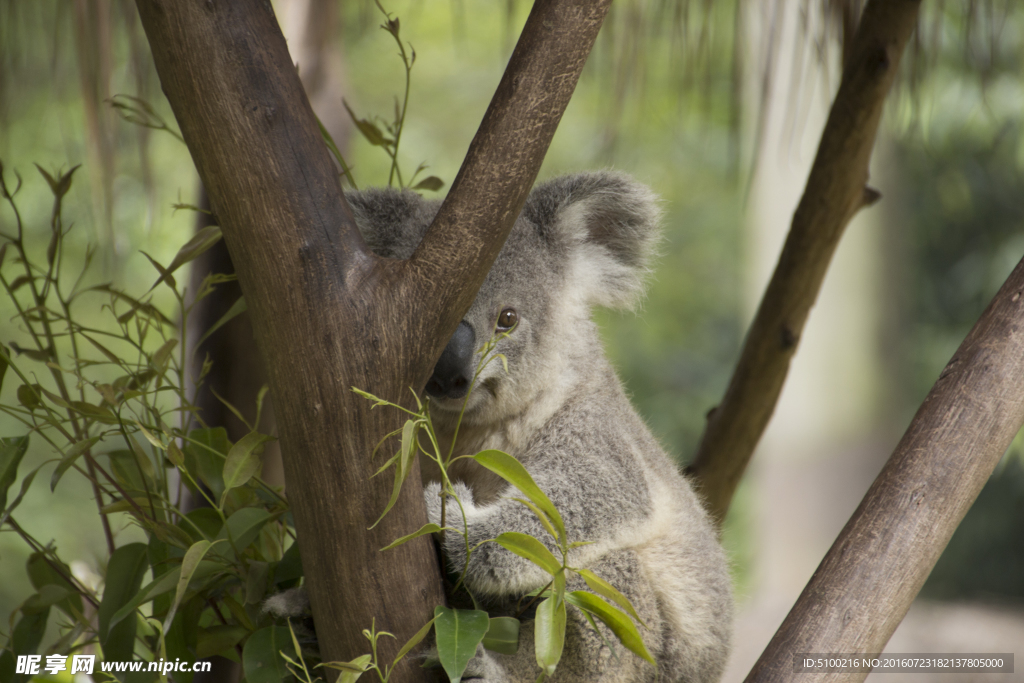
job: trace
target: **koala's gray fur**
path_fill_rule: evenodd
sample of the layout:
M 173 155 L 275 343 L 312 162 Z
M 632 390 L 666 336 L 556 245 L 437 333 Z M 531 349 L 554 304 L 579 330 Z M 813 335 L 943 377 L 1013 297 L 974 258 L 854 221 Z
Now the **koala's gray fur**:
M 536 186 L 464 320 L 475 330 L 478 346 L 491 335 L 500 311 L 511 306 L 518 314 L 518 325 L 495 349 L 508 359 L 508 375 L 497 361 L 488 365 L 470 396 L 456 446 L 457 455 L 499 448 L 520 460 L 563 515 L 569 540 L 594 542 L 572 551 L 571 565 L 589 568 L 627 595 L 648 627 L 640 631 L 659 668 L 655 669 L 617 644 L 614 653 L 578 612 L 571 607 L 565 650 L 554 679 L 558 681 L 715 681 L 723 670 L 730 640 L 732 606 L 729 573 L 717 537 L 698 499 L 631 406 L 602 348 L 597 328 L 590 319 L 590 306 L 631 307 L 642 294 L 643 280 L 658 238 L 659 209 L 650 190 L 619 173 L 597 172 L 558 178 Z M 407 191 L 370 190 L 348 195 L 367 244 L 381 257 L 410 257 L 440 205 Z M 551 539 L 531 511 L 512 499 L 523 495 L 485 469 L 463 459 L 452 471 L 467 513 L 470 546 L 509 530 L 527 533 L 550 545 Z M 466 577 L 467 586 L 495 612 L 507 611 L 525 593 L 545 586 L 550 577 L 535 565 L 492 543 L 474 551 Z M 490 681 L 534 681 L 538 672 L 532 648 L 532 623 L 524 624 L 518 655 L 504 656 L 482 651 L 466 673 Z M 431 414 L 442 437 L 450 440 L 462 399 L 431 399 Z M 423 460 L 429 518 L 438 523 L 441 515 L 437 476 Z M 462 537 L 448 533 L 444 553 L 455 572 L 466 566 Z M 448 524 L 461 519 L 457 506 L 450 501 Z
M 603 350 L 590 310 L 593 305 L 629 308 L 641 297 L 644 278 L 658 239 L 659 208 L 651 191 L 627 177 L 612 171 L 563 176 L 535 187 L 464 321 L 476 331 L 477 348 L 492 334 L 500 311 L 511 306 L 518 314 L 518 324 L 495 348 L 508 359 L 508 375 L 498 361 L 487 365 L 469 398 L 456 446 L 456 455 L 497 448 L 517 457 L 560 511 L 570 540 L 594 542 L 572 551 L 570 565 L 590 569 L 626 594 L 647 626 L 641 632 L 658 670 L 623 648 L 606 629 L 599 637 L 575 608 L 570 607 L 565 650 L 553 680 L 577 682 L 716 681 L 724 668 L 730 639 L 732 602 L 726 559 L 700 502 L 631 405 Z M 440 205 L 407 191 L 376 189 L 347 195 L 364 238 L 378 255 L 405 259 L 412 254 Z M 451 471 L 467 513 L 470 545 L 510 530 L 527 533 L 550 545 L 552 540 L 530 510 L 511 499 L 523 495 L 477 464 L 463 460 Z M 492 543 L 473 552 L 465 583 L 495 613 L 510 613 L 519 596 L 547 585 L 550 576 L 530 562 Z M 539 673 L 532 647 L 532 621 L 524 624 L 518 655 L 503 656 L 481 650 L 465 676 L 496 682 L 534 681 Z M 441 438 L 450 440 L 463 399 L 431 398 L 430 411 Z M 441 517 L 438 477 L 423 460 L 429 518 L 438 523 Z M 444 552 L 454 572 L 465 567 L 465 546 L 460 535 L 448 533 Z M 462 517 L 452 500 L 447 524 L 456 525 Z M 586 589 L 579 579 L 569 589 Z

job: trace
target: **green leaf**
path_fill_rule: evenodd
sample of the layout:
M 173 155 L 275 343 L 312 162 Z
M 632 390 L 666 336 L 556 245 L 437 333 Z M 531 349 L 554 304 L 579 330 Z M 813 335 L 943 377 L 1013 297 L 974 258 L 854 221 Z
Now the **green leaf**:
M 341 675 L 337 679 L 336 683 L 355 683 L 366 670 L 370 668 L 373 656 L 367 653 L 347 662 L 328 662 L 320 664 L 321 667 L 335 669 L 341 671 Z
M 293 543 L 285 552 L 280 560 L 276 565 L 274 569 L 274 583 L 279 586 L 285 583 L 294 581 L 304 576 L 304 572 L 297 542 Z
M 172 273 L 178 268 L 196 258 L 215 245 L 221 239 L 222 235 L 220 227 L 215 225 L 209 225 L 197 231 L 193 237 L 181 247 L 167 268 L 168 272 Z
M 585 581 L 590 588 L 595 592 L 621 607 L 625 611 L 639 623 L 647 627 L 640 618 L 629 600 L 609 583 L 605 581 L 589 570 L 585 569 L 575 570 Z
M 190 536 L 193 541 L 204 540 L 215 540 L 223 525 L 223 520 L 216 509 L 208 507 L 194 509 L 185 515 L 186 519 L 179 522 L 178 526 Z
M 473 457 L 478 463 L 497 474 L 521 491 L 533 504 L 546 514 L 557 531 L 559 536 L 558 540 L 561 545 L 565 540 L 565 528 L 564 523 L 558 511 L 547 496 L 537 485 L 529 474 L 519 461 L 506 453 L 498 450 L 486 450 Z
M 426 623 L 417 633 L 412 636 L 400 650 L 393 661 L 392 668 L 426 637 L 430 630 L 436 620 L 436 615 L 435 618 Z
M 526 499 L 516 497 L 511 499 L 522 504 L 530 509 L 542 524 L 547 532 L 557 541 L 558 537 L 558 533 L 553 526 L 549 517 L 535 505 L 530 501 Z
M 85 451 L 89 449 L 101 440 L 102 436 L 96 436 L 78 442 L 69 448 L 62 458 L 51 477 L 50 487 L 52 493 L 64 474 Z M 0 507 L 2 507 L 2 497 L 0 497 Z M 0 481 L 0 486 L 2 486 L 2 481 Z
M 10 640 L 10 650 L 19 655 L 36 653 L 45 632 L 50 611 L 49 607 L 43 611 L 30 614 L 24 614 L 15 627 Z
M 46 557 L 40 551 L 30 554 L 26 564 L 28 576 L 34 588 L 41 590 L 43 586 L 54 585 L 67 591 L 71 594 L 65 599 L 55 605 L 75 621 L 83 612 L 83 605 L 77 587 L 68 581 L 67 577 L 71 577 L 72 573 L 70 567 L 56 559 Z
M 194 543 L 186 552 L 182 562 L 173 602 L 164 621 L 163 628 L 165 633 L 169 630 L 174 617 L 200 562 L 213 544 L 205 540 L 201 540 Z
M 434 191 L 440 190 L 445 184 L 443 180 L 435 176 L 429 176 L 418 183 L 411 189 L 416 190 L 421 190 L 419 189 Z
M 226 313 L 211 326 L 200 338 L 193 348 L 198 348 L 208 337 L 232 319 L 247 310 L 247 304 L 244 295 L 239 297 Z
M 147 545 L 142 543 L 132 543 L 117 548 L 111 556 L 107 568 L 104 591 L 98 612 L 98 633 L 105 659 L 123 661 L 132 659 L 137 623 L 135 619 L 123 620 L 113 628 L 109 628 L 111 617 L 138 593 L 144 576 L 148 568 Z
M 274 516 L 264 508 L 246 507 L 238 510 L 229 517 L 217 536 L 217 540 L 230 540 L 215 551 L 219 555 L 227 557 L 231 553 L 233 548 L 237 548 L 240 553 L 255 540 L 263 526 Z
M 93 419 L 104 424 L 118 424 L 117 417 L 107 408 L 94 405 L 84 401 L 70 401 L 70 406 L 85 417 Z
M 552 575 L 557 574 L 562 568 L 562 563 L 558 561 L 548 548 L 532 536 L 518 532 L 506 532 L 499 535 L 495 540 L 500 545 L 510 551 L 533 562 Z
M 417 452 L 416 433 L 421 421 L 417 420 L 408 420 L 403 427 L 400 451 L 399 450 L 398 466 L 396 470 L 392 494 L 383 512 L 370 528 L 376 527 L 398 500 L 402 486 L 409 473 L 412 461 Z
M 127 603 L 115 612 L 110 618 L 109 625 L 111 629 L 123 619 L 134 612 L 138 607 L 150 601 L 175 589 L 181 574 L 181 566 L 179 565 L 159 576 L 144 587 Z M 193 580 L 204 578 L 212 574 L 224 571 L 224 566 L 221 562 L 201 561 L 193 573 Z
M 201 482 L 207 486 L 213 495 L 213 500 L 219 500 L 224 491 L 223 472 L 223 467 L 226 456 L 232 445 L 228 437 L 227 432 L 223 427 L 192 430 L 189 435 L 189 440 L 183 448 L 186 458 L 186 467 L 188 471 L 198 475 Z
M 12 513 L 20 504 L 25 496 L 31 485 L 37 472 L 44 466 L 40 465 L 23 478 L 19 493 L 13 502 L 2 511 L 3 513 L 0 517 L 0 528 L 4 524 Z
M 566 610 L 565 601 L 559 600 L 554 597 L 549 597 L 541 602 L 537 610 L 534 635 L 536 660 L 544 673 L 549 676 L 554 674 L 557 665 L 561 657 L 564 644 L 566 625 Z
M 381 549 L 381 551 L 387 550 L 401 545 L 409 541 L 424 535 L 432 533 L 436 533 L 441 531 L 441 527 L 434 523 L 428 523 L 415 532 L 411 534 L 401 537 L 390 544 Z
M 71 596 L 76 594 L 66 588 L 53 584 L 49 584 L 41 587 L 38 593 L 33 594 L 23 602 L 20 609 L 23 614 L 30 614 L 45 611 L 55 604 Z
M 166 341 L 157 351 L 153 353 L 151 365 L 156 371 L 162 371 L 165 365 L 170 358 L 171 354 L 178 343 L 177 339 L 173 338 Z
M 518 651 L 519 635 L 521 624 L 519 620 L 513 617 L 491 617 L 489 621 L 489 628 L 482 642 L 486 649 L 506 655 L 514 655 Z
M 87 335 L 81 334 L 86 339 L 109 360 L 116 365 L 121 366 L 121 360 L 112 352 L 104 346 L 94 339 Z
M 368 120 L 364 119 L 359 119 L 350 108 L 344 98 L 342 101 L 345 108 L 359 131 L 370 144 L 376 146 L 388 147 L 394 140 L 386 138 L 377 126 Z
M 478 610 L 460 610 L 439 606 L 435 610 L 434 624 L 438 657 L 451 683 L 460 683 L 462 675 L 489 627 L 489 617 L 486 612 Z
M 262 602 L 267 589 L 267 582 L 269 570 L 269 563 L 257 560 L 253 560 L 248 563 L 246 575 L 245 594 L 245 603 L 248 605 L 256 605 Z
M 237 625 L 216 625 L 205 629 L 199 628 L 196 646 L 196 655 L 198 659 L 203 659 L 220 654 L 238 644 L 249 632 L 244 627 Z
M 176 289 L 176 282 L 170 270 L 166 268 L 150 255 L 141 249 L 140 251 L 150 262 L 158 272 L 160 276 L 156 282 L 150 289 L 150 291 L 161 283 L 166 281 L 169 286 L 173 289 Z
M 22 384 L 17 390 L 17 396 L 19 403 L 30 411 L 33 411 L 43 406 L 42 402 L 40 398 L 41 388 L 37 385 Z
M 3 381 L 9 364 L 8 355 L 6 349 L 3 345 L 0 345 L 0 389 L 2 389 Z M 5 243 L 2 248 L 5 249 L 8 243 Z
M 655 665 L 655 661 L 646 648 L 637 628 L 629 618 L 626 613 L 610 605 L 593 594 L 583 591 L 573 591 L 565 595 L 565 601 L 592 614 L 608 626 L 624 646 L 642 658 Z
M 225 489 L 225 495 L 231 489 L 243 485 L 249 481 L 259 468 L 261 464 L 261 455 L 263 451 L 263 446 L 266 442 L 274 440 L 274 437 L 253 431 L 243 437 L 231 447 L 225 460 L 222 473 Z
M 281 683 L 290 676 L 285 662 L 280 655 L 282 651 L 293 659 L 298 657 L 292 644 L 289 629 L 283 626 L 270 626 L 254 632 L 246 642 L 243 651 L 243 669 L 247 683 Z
M 0 439 L 0 511 L 6 510 L 7 494 L 8 490 L 17 478 L 17 471 L 21 461 L 27 451 L 30 438 L 26 435 L 21 437 L 9 437 Z

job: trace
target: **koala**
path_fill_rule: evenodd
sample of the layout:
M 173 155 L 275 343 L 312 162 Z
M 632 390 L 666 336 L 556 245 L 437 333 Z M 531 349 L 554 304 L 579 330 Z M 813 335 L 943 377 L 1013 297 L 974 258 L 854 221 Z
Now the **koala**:
M 648 628 L 639 628 L 658 669 L 629 652 L 600 624 L 598 634 L 576 608 L 569 606 L 565 647 L 553 680 L 574 683 L 716 681 L 724 669 L 731 635 L 732 597 L 727 561 L 702 503 L 633 408 L 602 347 L 598 330 L 590 315 L 593 306 L 631 309 L 638 302 L 659 237 L 659 209 L 653 192 L 623 174 L 605 171 L 560 177 L 535 186 L 473 304 L 443 352 L 426 387 L 432 418 L 444 450 L 450 445 L 464 401 L 466 407 L 454 446 L 456 456 L 496 448 L 518 458 L 562 514 L 569 541 L 590 541 L 570 552 L 570 566 L 588 568 L 624 593 Z M 549 575 L 532 563 L 491 542 L 474 551 L 467 569 L 464 540 L 449 532 L 442 549 L 451 572 L 466 570 L 465 585 L 492 615 L 513 614 L 519 598 L 548 584 Z M 559 556 L 548 533 L 530 510 L 515 500 L 523 494 L 470 459 L 463 459 L 449 471 L 465 509 L 470 545 L 510 530 L 529 534 L 545 543 Z M 372 189 L 346 194 L 363 237 L 377 255 L 401 259 L 411 257 L 440 206 L 409 191 Z M 517 655 L 501 655 L 480 649 L 463 678 L 498 683 L 535 681 L 539 672 L 532 645 L 532 621 L 524 622 Z M 422 460 L 429 520 L 441 522 L 440 475 Z M 507 358 L 507 374 L 501 362 L 489 363 L 472 385 L 482 345 L 497 332 L 495 350 Z M 450 526 L 461 522 L 460 510 L 449 497 L 446 517 Z M 587 589 L 578 576 L 568 590 Z

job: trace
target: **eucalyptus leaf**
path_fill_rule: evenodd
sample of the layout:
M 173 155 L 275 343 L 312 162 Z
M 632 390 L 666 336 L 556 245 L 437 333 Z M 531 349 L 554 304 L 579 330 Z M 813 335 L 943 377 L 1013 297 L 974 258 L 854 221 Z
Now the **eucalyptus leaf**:
M 501 534 L 495 539 L 498 544 L 510 551 L 533 562 L 549 573 L 554 575 L 561 571 L 562 563 L 558 561 L 548 548 L 532 536 L 518 532 L 506 532 Z
M 565 637 L 566 623 L 566 602 L 553 596 L 542 601 L 537 609 L 534 633 L 535 656 L 538 664 L 546 675 L 553 675 L 562 655 Z
M 413 186 L 412 190 L 418 190 L 422 189 L 426 190 L 435 191 L 439 190 L 444 187 L 444 181 L 435 176 L 429 176 Z
M 57 484 L 65 473 L 85 451 L 89 449 L 101 440 L 102 436 L 96 436 L 78 442 L 69 448 L 60 461 L 52 474 L 50 484 L 51 492 L 53 492 Z M 2 507 L 2 497 L 0 497 L 0 507 Z M 2 486 L 2 480 L 0 480 L 0 486 Z
M 474 460 L 486 468 L 494 472 L 521 491 L 530 501 L 548 516 L 559 535 L 558 541 L 560 545 L 565 543 L 565 527 L 561 516 L 549 498 L 541 490 L 520 462 L 508 454 L 498 450 L 485 450 L 474 456 Z
M 255 632 L 248 638 L 243 649 L 243 667 L 246 683 L 281 683 L 291 676 L 279 652 L 283 652 L 294 659 L 298 657 L 292 644 L 289 629 L 282 626 L 269 626 Z
M 98 611 L 98 634 L 105 659 L 121 661 L 130 660 L 134 651 L 137 619 L 124 619 L 113 628 L 109 628 L 111 617 L 138 593 L 144 576 L 149 567 L 146 543 L 132 543 L 117 548 L 111 556 L 107 566 L 103 595 Z
M 434 523 L 428 523 L 415 532 L 397 539 L 387 546 L 381 549 L 382 551 L 394 548 L 414 539 L 427 534 L 441 532 L 441 527 Z
M 259 468 L 261 464 L 260 457 L 263 451 L 263 446 L 266 442 L 274 440 L 274 437 L 253 431 L 243 437 L 231 447 L 225 460 L 222 473 L 225 489 L 225 494 L 231 489 L 243 485 L 249 481 Z
M 30 438 L 26 435 L 19 437 L 9 437 L 0 439 L 0 510 L 6 509 L 7 495 L 8 489 L 16 481 L 18 468 L 27 450 Z
M 221 545 L 213 552 L 227 558 L 234 548 L 241 552 L 255 540 L 263 526 L 273 518 L 273 514 L 262 508 L 246 507 L 238 510 L 229 517 L 218 534 L 217 540 L 225 540 L 230 542 Z
M 485 648 L 500 654 L 513 655 L 518 651 L 519 641 L 519 635 L 521 624 L 519 620 L 513 617 L 491 617 L 489 621 L 489 628 L 482 642 Z
M 196 542 L 187 550 L 181 564 L 179 577 L 176 587 L 174 600 L 164 622 L 163 626 L 165 633 L 169 630 L 174 617 L 200 562 L 213 544 L 205 539 Z
M 219 624 L 206 628 L 199 628 L 196 646 L 196 657 L 202 659 L 220 654 L 238 644 L 249 632 L 244 627 L 237 625 L 223 625 Z
M 206 339 L 228 322 L 247 310 L 247 304 L 244 296 L 240 296 L 229 309 L 225 314 L 220 317 L 200 338 L 193 348 L 198 349 Z
M 463 674 L 469 662 L 475 654 L 476 649 L 488 631 L 489 617 L 486 612 L 478 610 L 461 610 L 438 606 L 435 610 L 434 629 L 435 627 L 437 654 L 442 666 L 452 683 L 460 683 Z
M 593 594 L 583 591 L 573 591 L 565 595 L 565 601 L 595 616 L 608 626 L 624 646 L 642 658 L 655 665 L 655 661 L 646 648 L 638 630 L 626 613 L 612 606 Z
M 647 627 L 639 617 L 630 601 L 619 591 L 610 584 L 599 577 L 591 571 L 586 569 L 578 569 L 577 572 L 585 581 L 590 588 L 595 592 L 616 604 L 630 615 L 633 619 Z
M 23 614 L 15 626 L 10 639 L 10 649 L 19 655 L 36 653 L 45 632 L 50 611 L 49 607 L 43 611 L 30 614 Z
M 181 566 L 179 565 L 162 574 L 138 591 L 129 602 L 124 605 L 111 616 L 109 625 L 111 629 L 123 619 L 134 612 L 138 607 L 175 589 L 181 574 Z M 191 578 L 195 580 L 206 577 L 224 570 L 224 566 L 221 562 L 207 561 L 201 561 L 195 569 Z
M 411 637 L 399 651 L 393 661 L 392 666 L 397 665 L 402 658 L 403 658 L 424 639 L 429 632 L 436 619 L 436 617 L 428 622 L 415 634 Z
M 73 575 L 69 566 L 57 559 L 45 556 L 41 551 L 30 554 L 26 564 L 27 573 L 32 584 L 37 590 L 41 590 L 43 586 L 53 585 L 66 590 L 69 594 L 67 598 L 57 603 L 57 607 L 74 620 L 83 613 L 83 604 L 77 587 L 67 579 Z
M 222 236 L 222 232 L 219 226 L 209 225 L 197 231 L 193 237 L 181 247 L 167 268 L 168 272 L 172 273 L 182 265 L 189 262 L 202 254 L 219 242 Z

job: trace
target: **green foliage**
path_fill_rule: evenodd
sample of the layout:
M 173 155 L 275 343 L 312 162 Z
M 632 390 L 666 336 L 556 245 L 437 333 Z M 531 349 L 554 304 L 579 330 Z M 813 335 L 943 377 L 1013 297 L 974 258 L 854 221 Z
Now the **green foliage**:
M 380 117 L 369 119 L 358 117 L 344 99 L 343 104 L 355 127 L 366 141 L 372 146 L 381 148 L 391 161 L 388 177 L 388 185 L 393 186 L 397 180 L 398 188 L 408 187 L 414 190 L 424 190 L 437 191 L 444 187 L 444 182 L 436 176 L 429 176 L 416 183 L 416 179 L 427 166 L 421 162 L 407 182 L 403 178 L 398 159 L 398 153 L 406 118 L 411 84 L 411 72 L 416 60 L 416 53 L 411 44 L 404 43 L 400 35 L 400 22 L 398 17 L 394 17 L 384 9 L 379 0 L 375 0 L 377 8 L 384 14 L 385 22 L 379 27 L 392 36 L 398 47 L 405 74 L 405 87 L 401 103 L 395 98 L 393 119 L 388 121 Z M 354 189 L 356 187 L 350 169 L 327 130 L 321 122 L 320 127 L 329 149 L 343 170 L 343 174 Z
M 254 430 L 233 444 L 222 427 L 203 424 L 185 386 L 200 386 L 210 364 L 205 364 L 199 377 L 187 377 L 193 364 L 183 343 L 194 305 L 233 277 L 210 275 L 191 299 L 174 274 L 221 239 L 219 227 L 204 228 L 184 245 L 167 265 L 149 257 L 157 275 L 145 295 L 136 298 L 107 284 L 85 286 L 91 258 L 73 272 L 65 262 L 65 239 L 72 227 L 63 220 L 62 202 L 72 185 L 74 171 L 41 174 L 54 196 L 45 251 L 37 253 L 30 246 L 16 200 L 22 182 L 11 188 L 0 164 L 0 195 L 14 219 L 10 230 L 0 233 L 0 284 L 15 312 L 21 339 L 0 347 L 0 382 L 18 382 L 14 400 L 0 404 L 0 410 L 23 430 L 0 441 L 0 525 L 19 535 L 31 551 L 25 569 L 33 591 L 14 612 L 0 661 L 0 680 L 13 680 L 12 657 L 40 652 L 69 655 L 93 646 L 103 661 L 191 661 L 215 655 L 250 661 L 261 656 L 275 664 L 247 680 L 278 681 L 288 673 L 268 638 L 287 652 L 293 647 L 288 630 L 273 626 L 259 606 L 265 595 L 292 584 L 302 576 L 286 501 L 259 479 L 260 453 L 270 437 Z M 79 580 L 54 545 L 42 543 L 18 523 L 17 510 L 40 470 L 49 468 L 51 493 L 71 474 L 85 479 L 93 489 L 97 517 L 105 531 L 108 555 L 102 589 Z M 19 472 L 31 440 L 48 444 L 56 455 L 26 473 Z M 127 521 L 142 530 L 148 542 L 117 545 L 110 529 Z M 178 308 L 172 315 L 162 312 L 152 298 L 157 287 L 170 292 Z M 209 505 L 186 513 L 182 506 L 187 494 Z M 47 626 L 56 625 L 57 641 L 44 643 Z M 104 323 L 90 314 L 98 307 L 108 316 Z M 191 673 L 175 672 L 174 680 L 191 681 Z M 228 313 L 244 311 L 244 301 Z M 259 412 L 265 392 L 256 397 Z

